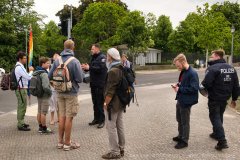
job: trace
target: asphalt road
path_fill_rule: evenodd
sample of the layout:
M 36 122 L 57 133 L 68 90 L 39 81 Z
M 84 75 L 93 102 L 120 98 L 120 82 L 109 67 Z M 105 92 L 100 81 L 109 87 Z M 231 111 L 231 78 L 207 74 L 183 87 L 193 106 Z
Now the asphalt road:
M 137 72 L 137 83 L 136 87 L 143 86 L 155 85 L 159 84 L 174 83 L 176 82 L 179 74 L 180 73 L 176 70 L 168 70 L 166 71 L 141 71 Z M 4 91 L 0 90 L 0 115 L 11 111 L 16 110 L 17 104 L 17 100 L 14 91 Z M 89 89 L 89 85 L 86 84 L 82 84 L 81 87 L 80 94 L 83 94 L 90 93 Z M 30 104 L 38 103 L 36 97 L 32 96 L 31 96 L 30 100 Z M 204 75 L 204 71 L 202 70 L 200 71 L 198 71 L 200 79 L 202 79 Z

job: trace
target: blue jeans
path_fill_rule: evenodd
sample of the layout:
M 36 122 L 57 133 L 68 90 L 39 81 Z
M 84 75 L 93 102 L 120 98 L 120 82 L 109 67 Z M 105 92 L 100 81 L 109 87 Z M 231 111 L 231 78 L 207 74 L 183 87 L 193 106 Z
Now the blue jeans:
M 225 138 L 225 134 L 223 126 L 223 114 L 224 114 L 227 103 L 226 101 L 221 102 L 217 101 L 210 100 L 208 101 L 209 113 L 209 117 L 213 127 L 213 132 L 215 136 L 219 141 L 223 140 L 227 140 Z

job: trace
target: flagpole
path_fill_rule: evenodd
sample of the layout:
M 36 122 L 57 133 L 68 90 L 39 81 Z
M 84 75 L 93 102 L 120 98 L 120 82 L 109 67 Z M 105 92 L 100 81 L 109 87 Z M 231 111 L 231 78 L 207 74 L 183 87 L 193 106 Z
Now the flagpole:
M 25 32 L 26 36 L 25 38 L 26 40 L 25 39 L 26 44 L 25 49 L 25 53 L 28 55 L 28 36 L 27 38 L 28 33 L 28 29 L 27 28 Z M 28 60 L 26 64 L 26 68 L 28 71 L 28 66 L 27 68 L 28 64 Z M 27 56 L 27 57 L 28 57 L 28 56 Z

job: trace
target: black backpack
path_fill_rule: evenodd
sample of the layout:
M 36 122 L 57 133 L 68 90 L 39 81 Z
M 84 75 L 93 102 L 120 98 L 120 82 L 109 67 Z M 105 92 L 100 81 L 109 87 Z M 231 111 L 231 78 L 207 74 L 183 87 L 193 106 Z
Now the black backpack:
M 41 98 L 43 96 L 44 92 L 42 85 L 42 80 L 40 76 L 41 74 L 45 72 L 46 71 L 40 71 L 35 75 L 33 75 L 30 81 L 30 83 L 29 90 L 31 95 Z
M 119 68 L 122 71 L 123 75 L 121 80 L 118 85 L 116 92 L 117 95 L 120 101 L 123 104 L 124 110 L 128 104 L 129 107 L 131 101 L 134 97 L 134 94 L 135 90 L 133 84 L 135 81 L 135 75 L 132 69 L 130 68 L 124 67 L 120 65 Z
M 13 90 L 17 90 L 19 85 L 20 80 L 22 83 L 22 78 L 21 76 L 17 82 L 17 79 L 15 73 L 15 69 L 17 66 L 21 66 L 19 65 L 17 65 L 12 69 L 10 74 L 4 74 L 1 82 L 1 86 L 2 90 L 9 90 L 9 89 Z

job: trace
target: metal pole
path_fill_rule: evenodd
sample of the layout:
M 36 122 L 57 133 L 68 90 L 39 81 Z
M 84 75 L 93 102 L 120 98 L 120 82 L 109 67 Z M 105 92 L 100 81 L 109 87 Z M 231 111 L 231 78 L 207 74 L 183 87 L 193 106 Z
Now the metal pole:
M 232 37 L 231 50 L 231 58 L 230 65 L 233 65 L 233 47 L 234 39 L 234 35 L 233 34 L 235 33 L 232 33 Z
M 72 6 L 71 4 L 71 9 L 70 22 L 70 27 L 72 30 Z
M 68 24 L 68 39 L 72 38 L 71 37 L 71 27 L 70 29 L 71 25 L 70 27 L 70 21 L 72 20 L 69 19 L 67 20 Z

